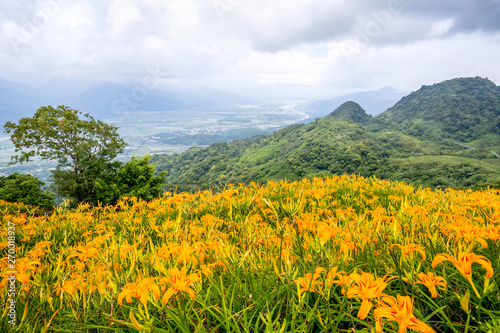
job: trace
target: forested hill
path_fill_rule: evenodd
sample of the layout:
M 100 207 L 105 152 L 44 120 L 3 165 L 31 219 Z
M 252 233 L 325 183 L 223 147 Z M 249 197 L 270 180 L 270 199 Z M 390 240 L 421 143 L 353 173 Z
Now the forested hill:
M 328 115 L 335 118 L 346 119 L 359 124 L 363 124 L 368 122 L 371 120 L 371 116 L 367 114 L 363 108 L 358 104 L 352 101 L 348 101 L 344 103 L 331 113 Z
M 500 159 L 493 154 L 500 144 L 498 138 L 499 88 L 487 79 L 473 78 L 451 80 L 428 87 L 424 87 L 404 98 L 393 107 L 375 118 L 368 116 L 360 106 L 353 102 L 345 103 L 325 117 L 317 119 L 309 124 L 293 125 L 268 135 L 225 143 L 218 143 L 202 148 L 193 148 L 179 155 L 156 155 L 152 160 L 160 171 L 168 170 L 167 189 L 193 190 L 216 186 L 223 183 L 264 182 L 270 179 L 294 179 L 335 174 L 354 173 L 366 176 L 376 175 L 381 178 L 406 181 L 417 185 L 461 188 L 500 181 Z M 457 115 L 453 118 L 453 104 Z
M 488 79 L 477 77 L 475 78 L 459 78 L 428 86 L 424 86 L 420 89 L 403 98 L 385 112 L 375 117 L 369 129 L 376 130 L 398 130 L 410 135 L 426 140 L 436 140 L 449 139 L 466 143 L 482 139 L 486 136 L 496 135 L 500 139 L 500 88 Z

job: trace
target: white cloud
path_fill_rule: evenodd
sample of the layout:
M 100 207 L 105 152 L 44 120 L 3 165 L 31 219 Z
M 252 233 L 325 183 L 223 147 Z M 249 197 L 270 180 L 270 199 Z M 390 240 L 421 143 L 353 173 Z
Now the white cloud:
M 454 20 L 452 19 L 446 19 L 434 23 L 431 28 L 431 31 L 430 36 L 433 37 L 439 37 L 447 33 L 452 29 L 455 24 Z
M 130 1 L 122 0 L 114 0 L 112 4 L 108 7 L 108 16 L 107 20 L 111 28 L 111 33 L 114 35 L 118 35 L 123 33 L 127 27 L 136 23 L 144 23 L 144 19 L 141 14 L 139 9 Z

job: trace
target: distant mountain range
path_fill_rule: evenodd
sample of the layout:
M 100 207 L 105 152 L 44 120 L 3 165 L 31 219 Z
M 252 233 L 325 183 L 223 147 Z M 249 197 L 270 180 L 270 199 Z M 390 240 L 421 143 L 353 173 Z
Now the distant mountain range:
M 0 79 L 0 121 L 2 125 L 7 121 L 12 120 L 18 120 L 20 117 L 32 114 L 43 103 L 45 96 L 34 89 L 25 85 L 11 82 Z
M 63 104 L 90 114 L 98 119 L 105 119 L 114 116 L 116 112 L 132 111 L 177 111 L 221 105 L 250 104 L 259 104 L 263 102 L 258 99 L 208 87 L 200 88 L 182 88 L 171 87 L 172 90 L 152 89 L 139 83 L 102 83 L 81 91 L 77 88 L 68 86 L 67 89 L 58 88 L 56 97 L 41 92 L 30 86 L 0 79 L 0 122 L 3 126 L 6 121 L 16 121 L 23 117 L 31 116 L 40 106 L 50 105 L 55 106 Z M 385 87 L 378 90 L 353 93 L 336 97 L 331 99 L 307 103 L 305 107 L 309 117 L 308 123 L 318 117 L 323 117 L 347 100 L 355 101 L 359 104 L 371 115 L 377 115 L 396 103 L 405 94 L 391 87 Z M 80 91 L 66 96 L 70 91 Z M 55 86 L 55 82 L 51 82 L 50 86 Z M 47 87 L 43 91 L 51 91 Z
M 430 86 L 425 86 L 403 98 L 393 106 L 378 116 L 372 117 L 357 103 L 350 101 L 344 103 L 324 117 L 307 124 L 292 125 L 268 135 L 227 143 L 219 142 L 203 148 L 192 148 L 181 154 L 154 156 L 153 160 L 159 171 L 168 170 L 168 189 L 190 190 L 218 186 L 227 182 L 234 183 L 255 181 L 264 182 L 270 179 L 290 179 L 348 173 L 354 173 L 366 176 L 375 175 L 384 179 L 400 180 L 423 186 L 465 188 L 500 182 L 500 88 L 487 79 L 477 77 L 453 79 Z
M 186 90 L 182 93 L 156 89 L 137 83 L 103 83 L 81 92 L 73 96 L 54 97 L 48 96 L 29 86 L 0 79 L 0 124 L 10 121 L 18 121 L 20 118 L 30 116 L 41 106 L 51 105 L 55 106 L 63 104 L 79 110 L 85 113 L 89 113 L 97 119 L 111 118 L 116 112 L 135 111 L 176 111 L 220 105 L 224 105 L 258 103 L 258 101 L 252 98 L 227 92 L 212 88 L 200 88 Z

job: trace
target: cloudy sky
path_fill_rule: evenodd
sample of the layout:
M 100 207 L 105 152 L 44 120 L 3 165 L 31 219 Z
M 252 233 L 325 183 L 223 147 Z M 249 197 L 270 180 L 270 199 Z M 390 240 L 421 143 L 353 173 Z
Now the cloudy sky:
M 152 77 L 166 85 L 193 86 L 211 86 L 233 91 L 249 92 L 254 91 L 302 96 L 333 95 L 390 86 L 407 91 L 454 77 L 477 76 L 487 77 L 500 84 L 500 0 L 237 0 L 17 0 L 0 2 L 0 78 L 46 87 L 58 84 L 134 81 L 139 83 Z

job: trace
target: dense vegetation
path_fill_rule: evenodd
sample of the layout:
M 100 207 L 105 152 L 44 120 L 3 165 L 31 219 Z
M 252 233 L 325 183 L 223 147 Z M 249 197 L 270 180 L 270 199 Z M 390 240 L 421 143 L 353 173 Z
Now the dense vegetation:
M 169 193 L 148 202 L 125 196 L 115 206 L 95 207 L 81 205 L 75 209 L 60 207 L 50 216 L 17 213 L 23 205 L 1 203 L 0 259 L 0 304 L 14 302 L 17 315 L 13 318 L 7 309 L 0 312 L 0 331 L 5 332 L 132 332 L 139 330 L 162 333 L 171 332 L 367 332 L 406 332 L 405 327 L 417 332 L 494 332 L 500 323 L 500 257 L 500 191 L 435 191 L 413 187 L 403 183 L 351 176 L 342 176 L 289 182 L 270 182 L 266 185 L 228 186 L 219 192 Z M 10 289 L 8 251 L 15 244 L 16 271 L 15 296 L 6 297 Z
M 51 173 L 51 188 L 61 197 L 68 200 L 72 207 L 84 202 L 94 205 L 101 204 L 113 204 L 122 196 L 126 195 L 149 199 L 159 195 L 166 171 L 155 176 L 155 167 L 149 164 L 149 156 L 134 158 L 126 164 L 116 160 L 117 155 L 123 152 L 126 142 L 118 135 L 116 127 L 95 119 L 88 114 L 83 115 L 78 110 L 62 105 L 57 107 L 48 106 L 38 108 L 32 117 L 21 118 L 18 123 L 8 122 L 4 125 L 5 132 L 11 134 L 11 139 L 15 147 L 15 151 L 21 153 L 12 157 L 13 163 L 23 163 L 32 161 L 35 155 L 45 160 L 57 161 L 58 165 Z M 24 200 L 7 197 L 6 201 L 30 203 Z M 43 207 L 48 206 L 48 202 L 44 202 Z M 26 195 L 33 196 L 32 192 Z
M 500 148 L 500 88 L 488 79 L 477 78 L 464 78 L 454 79 L 430 86 L 424 86 L 420 89 L 403 98 L 390 109 L 376 117 L 369 127 L 374 130 L 398 130 L 423 140 L 437 141 L 448 139 L 464 143 L 476 141 L 488 135 L 494 136 L 498 139 L 494 148 Z
M 333 111 L 330 115 L 335 118 L 346 119 L 352 121 L 352 122 L 361 124 L 369 122 L 371 120 L 371 116 L 367 114 L 360 105 L 352 101 L 348 101 L 344 103 L 340 107 Z
M 270 179 L 298 179 L 315 176 L 354 173 L 365 176 L 375 175 L 387 179 L 408 181 L 416 185 L 448 188 L 478 187 L 487 184 L 492 184 L 500 180 L 500 158 L 494 154 L 500 153 L 500 90 L 490 80 L 478 78 L 452 80 L 421 89 L 404 98 L 385 113 L 373 118 L 367 115 L 359 105 L 348 101 L 326 117 L 318 119 L 309 124 L 293 125 L 269 135 L 226 143 L 217 143 L 205 148 L 193 148 L 181 154 L 154 156 L 152 160 L 159 170 L 168 170 L 167 189 L 193 190 L 207 188 L 228 182 L 234 183 L 255 181 L 263 183 Z
M 55 203 L 53 193 L 43 189 L 45 184 L 34 176 L 23 174 L 14 173 L 10 175 L 0 177 L 0 200 L 15 203 L 21 203 L 25 205 L 36 206 L 44 210 L 51 210 Z

